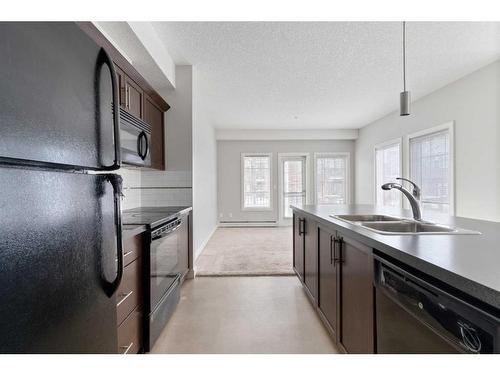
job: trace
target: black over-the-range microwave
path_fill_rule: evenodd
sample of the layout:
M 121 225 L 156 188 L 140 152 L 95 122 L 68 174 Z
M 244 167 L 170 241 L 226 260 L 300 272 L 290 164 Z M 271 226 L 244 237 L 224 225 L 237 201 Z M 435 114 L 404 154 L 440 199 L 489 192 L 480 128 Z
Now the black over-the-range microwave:
M 150 167 L 151 165 L 150 147 L 151 143 L 151 126 L 140 119 L 137 118 L 121 108 L 120 109 L 120 131 L 121 153 L 122 162 L 132 165 L 143 167 Z

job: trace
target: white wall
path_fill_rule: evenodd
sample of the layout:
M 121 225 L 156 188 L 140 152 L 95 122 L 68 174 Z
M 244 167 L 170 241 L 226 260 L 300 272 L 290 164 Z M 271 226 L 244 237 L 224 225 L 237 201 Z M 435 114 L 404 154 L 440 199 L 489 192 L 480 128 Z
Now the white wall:
M 215 132 L 208 118 L 208 112 L 204 106 L 203 102 L 204 94 L 198 84 L 195 66 L 193 69 L 193 236 L 194 258 L 196 259 L 215 230 L 217 223 L 217 168 L 216 157 L 217 153 L 215 136 Z
M 313 189 L 313 160 L 315 152 L 347 152 L 351 153 L 350 159 L 351 169 L 350 177 L 354 177 L 354 154 L 355 146 L 353 140 L 297 141 L 229 141 L 218 140 L 217 144 L 218 196 L 218 209 L 219 221 L 230 222 L 250 222 L 277 221 L 279 217 L 278 183 L 278 153 L 289 153 L 298 152 L 310 154 L 309 161 L 310 178 L 309 185 Z M 241 206 L 241 153 L 272 153 L 273 209 L 270 211 L 242 211 Z M 351 197 L 352 201 L 353 185 L 354 181 L 351 181 Z
M 164 98 L 171 107 L 166 113 L 165 121 L 166 145 L 166 155 L 167 169 L 170 171 L 192 171 L 192 141 L 193 105 L 192 101 L 193 87 L 192 66 L 176 66 L 177 88 Z
M 356 175 L 355 195 L 357 204 L 374 203 L 374 146 L 379 143 L 451 121 L 455 121 L 455 215 L 490 220 L 500 221 L 500 120 L 499 116 L 500 100 L 500 61 L 497 61 L 413 103 L 410 117 L 400 117 L 398 113 L 393 113 L 362 128 L 356 143 L 355 171 Z M 398 100 L 398 93 L 395 93 L 395 100 Z

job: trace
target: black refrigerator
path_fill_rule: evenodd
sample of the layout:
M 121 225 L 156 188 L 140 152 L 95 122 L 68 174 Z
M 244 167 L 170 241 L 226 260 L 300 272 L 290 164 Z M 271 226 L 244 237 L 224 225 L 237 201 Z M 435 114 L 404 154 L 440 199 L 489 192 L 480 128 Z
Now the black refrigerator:
M 121 177 L 112 173 L 120 167 L 119 117 L 118 90 L 113 64 L 109 56 L 74 23 L 0 23 L 0 353 L 117 353 L 116 307 L 115 292 L 121 280 L 123 264 L 121 233 Z

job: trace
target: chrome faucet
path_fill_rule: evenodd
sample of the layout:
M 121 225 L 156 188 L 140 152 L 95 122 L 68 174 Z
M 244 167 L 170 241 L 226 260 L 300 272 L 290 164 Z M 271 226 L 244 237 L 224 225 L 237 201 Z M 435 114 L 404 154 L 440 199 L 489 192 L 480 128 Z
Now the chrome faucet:
M 383 190 L 387 190 L 396 189 L 402 192 L 406 196 L 410 203 L 412 210 L 414 219 L 419 221 L 423 218 L 421 217 L 420 198 L 421 190 L 415 183 L 407 179 L 403 178 L 395 178 L 398 180 L 407 181 L 413 185 L 413 192 L 411 193 L 405 188 L 401 184 L 395 183 L 387 183 L 382 185 L 381 187 Z
M 399 177 L 395 179 L 405 181 L 411 184 L 413 187 L 412 193 L 416 200 L 420 201 L 421 194 L 421 190 L 419 186 L 412 181 L 408 179 L 400 177 Z

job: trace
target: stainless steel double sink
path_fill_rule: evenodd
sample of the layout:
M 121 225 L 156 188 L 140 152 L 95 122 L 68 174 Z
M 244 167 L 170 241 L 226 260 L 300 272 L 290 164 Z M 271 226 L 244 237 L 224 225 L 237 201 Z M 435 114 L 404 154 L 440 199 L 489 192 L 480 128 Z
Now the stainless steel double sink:
M 480 232 L 465 229 L 446 226 L 434 223 L 384 215 L 376 215 L 368 214 L 366 215 L 330 215 L 331 217 L 345 221 L 352 224 L 357 225 L 377 233 L 388 235 L 413 235 L 446 234 L 450 235 L 461 234 L 480 234 Z

